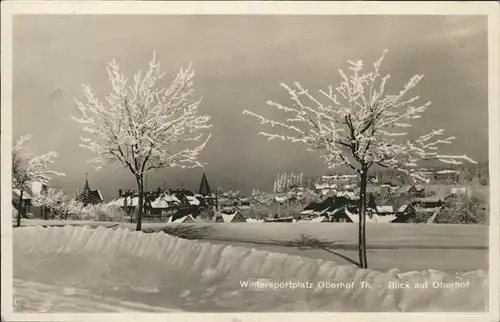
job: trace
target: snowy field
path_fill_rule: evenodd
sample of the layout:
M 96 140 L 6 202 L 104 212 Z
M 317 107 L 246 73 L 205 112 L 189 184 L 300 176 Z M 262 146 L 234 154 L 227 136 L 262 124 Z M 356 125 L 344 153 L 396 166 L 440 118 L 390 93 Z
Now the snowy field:
M 451 273 L 481 269 L 488 270 L 488 225 L 404 224 L 373 224 L 367 226 L 368 260 L 370 268 L 382 271 L 396 268 L 403 272 L 417 270 L 436 269 Z M 343 265 L 352 265 L 357 263 L 357 225 L 337 223 L 333 224 L 317 223 L 294 224 L 290 223 L 242 224 L 235 223 L 227 224 L 159 224 L 143 223 L 143 230 L 147 232 L 164 230 L 175 235 L 185 238 L 220 244 L 254 248 L 261 250 L 301 256 L 316 259 L 331 260 Z M 71 224 L 80 226 L 87 225 L 93 227 L 103 225 L 107 227 L 135 229 L 135 224 L 119 223 L 100 223 L 96 222 L 27 220 L 22 222 L 22 226 L 39 225 L 62 225 Z
M 397 270 L 382 272 L 374 270 L 361 270 L 352 265 L 341 265 L 337 262 L 241 247 L 176 238 L 163 233 L 150 234 L 122 229 L 67 227 L 61 228 L 23 227 L 14 230 L 14 276 L 16 310 L 27 312 L 53 312 L 170 311 L 178 310 L 195 312 L 276 311 L 481 311 L 486 309 L 488 286 L 487 272 L 478 270 L 458 275 L 435 270 L 401 273 Z M 231 224 L 205 225 L 212 228 L 212 237 L 225 238 L 240 234 L 238 238 L 247 238 L 243 225 Z M 309 228 L 293 233 L 283 228 L 277 228 L 282 224 L 270 224 L 257 228 L 245 227 L 248 235 L 254 229 L 253 238 L 264 238 L 265 230 L 282 229 L 281 238 L 294 238 L 294 233 L 305 234 Z M 334 228 L 340 241 L 348 241 L 349 226 Z M 327 227 L 315 228 L 317 238 L 325 236 Z M 468 232 L 471 244 L 480 245 L 479 238 Z M 412 245 L 416 238 L 401 239 L 401 244 Z M 381 233 L 377 240 L 381 242 L 389 238 Z M 184 234 L 193 233 L 187 227 L 182 227 Z M 437 234 L 430 229 L 426 236 Z M 460 227 L 455 233 L 460 235 Z

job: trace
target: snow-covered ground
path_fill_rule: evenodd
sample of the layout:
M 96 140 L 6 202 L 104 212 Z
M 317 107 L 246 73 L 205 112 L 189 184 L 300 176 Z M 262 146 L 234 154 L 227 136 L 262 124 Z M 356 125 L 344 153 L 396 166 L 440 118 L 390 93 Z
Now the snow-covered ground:
M 396 268 L 403 272 L 415 270 L 437 269 L 452 273 L 479 269 L 488 270 L 488 226 L 484 225 L 409 224 L 382 224 L 378 223 L 367 226 L 368 259 L 370 268 L 383 271 Z M 180 226 L 176 234 L 183 237 L 220 244 L 254 248 L 261 250 L 301 256 L 317 259 L 330 260 L 347 265 L 357 261 L 357 225 L 340 223 L 295 224 L 291 223 L 240 224 L 204 223 L 178 225 L 174 224 L 159 224 L 143 223 L 144 231 L 158 231 L 165 228 L 170 231 Z M 62 225 L 71 224 L 80 226 L 87 225 L 94 227 L 102 225 L 109 227 L 135 229 L 135 224 L 68 221 L 23 220 L 23 226 L 38 225 Z
M 232 246 L 176 238 L 163 233 L 147 234 L 119 228 L 115 230 L 103 228 L 94 229 L 67 226 L 63 228 L 26 227 L 14 229 L 14 272 L 17 310 L 50 312 L 87 311 L 99 312 L 112 311 L 154 311 L 169 310 L 226 312 L 233 311 L 480 311 L 485 309 L 488 289 L 488 279 L 485 271 L 474 271 L 458 275 L 434 271 L 400 273 L 396 270 L 382 272 L 341 265 L 335 262 Z M 74 308 L 81 303 L 82 309 Z

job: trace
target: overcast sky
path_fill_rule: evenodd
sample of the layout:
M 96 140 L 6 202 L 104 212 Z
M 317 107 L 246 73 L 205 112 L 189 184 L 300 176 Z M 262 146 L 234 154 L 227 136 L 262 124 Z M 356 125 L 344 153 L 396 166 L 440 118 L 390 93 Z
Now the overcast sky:
M 323 161 L 300 145 L 267 140 L 256 134 L 264 129 L 256 119 L 241 114 L 245 108 L 277 118 L 265 103 L 269 100 L 288 103 L 287 96 L 277 83 L 299 81 L 311 90 L 339 84 L 338 69 L 346 67 L 346 60 L 363 60 L 368 67 L 385 49 L 389 50 L 383 65 L 383 70 L 392 74 L 390 89 L 396 89 L 417 72 L 426 76 L 414 93 L 432 102 L 432 106 L 412 129 L 413 133 L 422 134 L 434 128 L 444 128 L 448 134 L 458 137 L 448 151 L 463 152 L 481 162 L 488 159 L 487 19 L 479 17 L 421 16 L 95 16 L 48 16 L 19 16 L 14 19 L 13 131 L 14 139 L 28 132 L 34 136 L 29 148 L 31 152 L 41 153 L 53 150 L 61 153 L 54 168 L 66 173 L 66 177 L 54 179 L 50 185 L 67 189 L 83 188 L 86 171 L 92 189 L 101 189 L 106 199 L 114 198 L 119 188 L 134 188 L 134 179 L 128 171 L 112 167 L 96 172 L 86 161 L 92 157 L 91 152 L 78 146 L 82 132 L 80 126 L 69 118 L 77 113 L 72 98 L 83 99 L 81 84 L 89 84 L 99 94 L 108 93 L 109 87 L 105 66 L 114 57 L 128 75 L 145 68 L 154 50 L 167 75 L 171 76 L 192 60 L 197 71 L 195 82 L 196 93 L 204 98 L 199 112 L 212 115 L 212 138 L 201 156 L 201 160 L 209 164 L 204 168 L 211 186 L 250 192 L 253 188 L 270 191 L 277 172 L 294 171 L 314 175 L 326 170 Z M 202 170 L 169 169 L 149 174 L 148 187 L 184 185 L 193 189 L 198 189 Z

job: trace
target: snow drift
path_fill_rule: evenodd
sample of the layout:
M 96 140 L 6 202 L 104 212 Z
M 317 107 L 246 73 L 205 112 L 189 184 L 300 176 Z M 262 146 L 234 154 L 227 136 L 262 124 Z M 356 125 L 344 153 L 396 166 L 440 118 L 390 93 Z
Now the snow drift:
M 396 270 L 382 272 L 360 269 L 353 266 L 338 266 L 335 262 L 318 260 L 245 248 L 207 243 L 176 238 L 162 233 L 148 234 L 121 229 L 115 230 L 103 228 L 94 229 L 68 226 L 62 228 L 25 227 L 14 230 L 14 265 L 15 293 L 19 308 L 27 307 L 26 301 L 36 301 L 27 292 L 39 285 L 37 294 L 43 291 L 64 294 L 61 298 L 70 303 L 83 294 L 101 299 L 115 299 L 106 303 L 136 303 L 124 306 L 124 310 L 135 310 L 139 307 L 163 308 L 168 310 L 227 312 L 236 311 L 373 311 L 482 311 L 487 309 L 488 277 L 485 271 L 474 271 L 457 276 L 438 271 L 400 273 Z M 59 306 L 44 304 L 45 310 L 57 311 Z M 39 306 L 31 303 L 30 310 L 41 310 Z M 102 305 L 93 310 L 106 310 Z

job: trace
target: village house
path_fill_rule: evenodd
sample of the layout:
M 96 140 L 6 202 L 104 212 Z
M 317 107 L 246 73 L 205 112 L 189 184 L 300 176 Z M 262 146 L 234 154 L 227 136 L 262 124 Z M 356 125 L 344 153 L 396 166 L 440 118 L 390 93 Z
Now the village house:
M 465 187 L 452 187 L 450 193 L 450 194 L 455 195 L 467 195 L 469 194 L 469 190 Z
M 12 202 L 13 212 L 17 216 L 18 211 L 20 211 L 24 218 L 43 218 L 48 210 L 41 207 L 34 206 L 32 202 L 33 198 L 41 194 L 45 191 L 47 191 L 47 186 L 39 182 L 32 182 L 30 191 L 23 191 L 22 195 L 22 200 L 20 200 L 21 195 L 21 191 L 18 189 L 12 189 Z
M 213 218 L 213 221 L 217 223 L 246 223 L 246 219 L 244 218 L 240 212 L 237 211 L 231 214 L 221 213 L 216 213 Z
M 352 222 L 352 220 L 348 214 L 345 210 L 349 209 L 353 212 L 357 212 L 359 205 L 359 199 L 344 197 L 346 196 L 336 196 L 334 197 L 329 197 L 322 201 L 318 202 L 314 202 L 305 207 L 303 211 L 300 214 L 302 220 L 311 220 L 314 218 L 328 216 L 329 221 L 336 222 Z M 368 207 L 376 207 L 373 205 L 374 201 L 371 196 L 368 203 Z
M 358 184 L 358 175 L 338 174 L 328 174 L 322 176 L 320 182 L 315 183 L 315 193 L 322 193 L 324 196 L 332 192 L 342 192 L 346 191 L 349 192 L 353 192 L 357 188 Z
M 450 184 L 455 184 L 459 181 L 459 177 L 460 175 L 459 171 L 453 170 L 441 170 L 434 173 L 434 178 L 435 182 L 445 183 Z
M 202 179 L 198 195 L 190 190 L 184 188 L 183 184 L 172 191 L 171 187 L 166 191 L 160 188 L 154 191 L 145 191 L 144 196 L 144 209 L 143 220 L 153 221 L 157 220 L 162 222 L 166 220 L 174 221 L 183 217 L 190 215 L 196 218 L 200 212 L 212 206 L 215 202 L 205 175 L 204 173 Z M 130 217 L 132 222 L 135 220 L 139 197 L 138 192 L 134 191 L 123 192 L 123 190 L 119 189 L 117 198 L 109 203 L 121 207 Z
M 392 221 L 395 223 L 406 223 L 418 212 L 425 214 L 428 218 L 427 222 L 432 222 L 438 213 L 441 209 L 444 203 L 441 198 L 431 198 L 420 198 L 412 202 L 406 206 L 400 208 L 396 215 L 397 215 L 395 220 Z
M 266 223 L 291 223 L 294 221 L 293 217 L 278 217 L 276 214 L 274 218 L 265 218 L 264 221 Z
M 196 219 L 191 215 L 188 215 L 175 219 L 172 217 L 170 217 L 168 222 L 171 223 L 187 224 L 191 224 L 196 223 Z
M 407 195 L 410 199 L 423 198 L 425 197 L 425 187 L 422 185 L 409 185 L 401 187 L 397 192 L 401 195 Z

